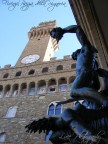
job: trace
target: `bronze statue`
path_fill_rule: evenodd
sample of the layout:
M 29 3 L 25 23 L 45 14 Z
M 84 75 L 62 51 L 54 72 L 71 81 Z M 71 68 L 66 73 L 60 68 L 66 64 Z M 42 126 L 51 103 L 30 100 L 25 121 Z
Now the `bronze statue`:
M 72 58 L 77 61 L 76 62 L 76 77 L 72 85 L 70 95 L 72 98 L 66 101 L 59 103 L 64 103 L 81 100 L 85 100 L 87 102 L 91 102 L 92 105 L 96 103 L 96 107 L 93 109 L 88 108 L 78 102 L 75 104 L 73 108 L 69 108 L 64 110 L 60 117 L 56 118 L 56 117 L 43 118 L 33 122 L 26 126 L 28 132 L 35 132 L 39 131 L 39 133 L 44 132 L 48 133 L 52 129 L 53 133 L 50 138 L 50 141 L 54 144 L 58 144 L 62 143 L 69 142 L 72 144 L 77 144 L 79 140 L 80 144 L 82 140 L 86 140 L 88 142 L 102 142 L 104 144 L 104 141 L 102 141 L 102 138 L 107 138 L 108 136 L 108 101 L 107 97 L 108 91 L 108 72 L 102 69 L 98 68 L 98 64 L 96 60 L 96 53 L 98 52 L 94 46 L 92 46 L 81 27 L 79 26 L 74 25 L 63 29 L 61 28 L 55 28 L 51 31 L 50 35 L 57 40 L 57 43 L 63 36 L 63 34 L 68 33 L 76 33 L 78 39 L 82 46 L 82 48 L 77 50 L 72 54 Z M 104 91 L 98 92 L 100 85 L 98 78 L 98 76 L 100 76 L 104 78 L 104 83 L 105 81 L 106 87 Z M 70 138 L 66 139 L 66 136 L 68 136 L 68 131 L 70 134 Z M 101 137 L 99 134 L 102 132 Z
M 97 103 L 106 105 L 106 98 L 104 101 L 104 97 L 101 96 L 97 91 L 100 87 L 100 85 L 96 71 L 98 68 L 96 60 L 96 53 L 98 52 L 95 47 L 91 45 L 86 36 L 84 32 L 80 26 L 74 25 L 63 29 L 61 28 L 55 28 L 51 31 L 51 35 L 52 37 L 57 39 L 58 42 L 61 39 L 65 33 L 76 33 L 76 35 L 78 39 L 82 46 L 82 48 L 77 50 L 72 54 L 72 57 L 75 61 L 76 59 L 76 77 L 73 83 L 71 88 L 71 92 L 70 96 L 73 98 L 84 99 L 88 99 L 97 101 Z

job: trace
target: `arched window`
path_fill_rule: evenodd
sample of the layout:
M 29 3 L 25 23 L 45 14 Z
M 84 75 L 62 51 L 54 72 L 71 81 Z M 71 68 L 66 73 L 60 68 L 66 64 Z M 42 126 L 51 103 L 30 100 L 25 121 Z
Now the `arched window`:
M 3 78 L 8 78 L 9 74 L 7 73 L 5 74 L 4 74 Z
M 7 133 L 3 132 L 1 133 L 0 134 L 0 143 L 4 143 L 6 138 L 6 134 Z
M 51 129 L 47 134 L 46 132 L 45 141 L 49 141 L 50 138 L 53 132 Z
M 52 104 L 49 106 L 48 115 L 54 115 L 55 113 L 55 108 L 54 104 Z
M 21 71 L 18 71 L 15 76 L 17 76 L 15 77 L 21 76 Z
M 55 115 L 60 115 L 62 112 L 62 105 L 61 104 L 57 104 L 56 100 L 54 103 L 53 101 L 50 105 L 49 103 L 47 114 L 50 116 Z M 46 132 L 45 141 L 48 141 L 51 136 L 53 132 L 51 129 L 47 134 Z
M 59 71 L 59 70 L 63 70 L 63 66 L 62 65 L 58 65 L 56 70 Z
M 61 114 L 61 104 L 57 104 L 59 105 L 56 105 L 55 110 L 55 115 L 57 115 Z
M 56 92 L 56 80 L 54 79 L 50 79 L 48 82 L 48 92 L 51 93 Z
M 1 84 L 0 86 L 0 99 L 2 96 L 3 90 L 3 86 Z
M 21 94 L 20 95 L 22 96 L 27 95 L 27 84 L 25 83 L 24 82 L 21 86 Z
M 62 77 L 63 78 L 60 78 L 58 82 L 59 86 L 59 91 L 63 91 L 62 92 L 67 90 L 67 82 L 66 78 Z
M 35 69 L 34 71 L 33 69 L 29 71 L 28 75 L 33 75 L 35 73 Z
M 10 85 L 8 85 L 5 87 L 5 91 L 4 95 L 5 97 L 9 97 L 10 95 Z
M 71 69 L 77 68 L 76 67 L 76 63 L 74 63 L 71 65 Z
M 7 112 L 5 118 L 14 118 L 16 114 L 17 108 L 17 106 L 13 106 L 15 107 L 10 107 Z
M 13 87 L 13 91 L 12 95 L 15 97 L 19 96 L 18 95 L 18 86 L 19 88 L 18 84 L 15 84 Z
M 46 92 L 46 81 L 44 80 L 42 80 L 38 82 L 38 87 L 37 94 L 45 94 Z
M 30 96 L 35 95 L 35 83 L 33 82 L 31 82 L 29 86 L 29 91 L 28 95 Z
M 62 105 L 61 104 L 57 104 L 56 100 L 55 102 L 53 102 L 49 105 L 48 109 L 48 113 L 47 111 L 48 115 L 52 116 L 50 115 L 60 115 L 62 112 Z
M 48 72 L 48 67 L 46 67 L 42 69 L 42 73 L 44 73 Z

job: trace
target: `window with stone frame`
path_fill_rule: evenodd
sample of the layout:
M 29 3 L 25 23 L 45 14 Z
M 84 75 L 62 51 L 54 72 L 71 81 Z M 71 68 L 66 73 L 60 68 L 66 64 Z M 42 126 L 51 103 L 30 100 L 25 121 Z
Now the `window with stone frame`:
M 53 102 L 49 105 L 47 114 L 50 116 L 53 115 L 60 115 L 62 112 L 62 105 L 61 104 L 57 104 L 56 100 L 55 102 Z
M 60 115 L 62 112 L 62 105 L 61 104 L 57 104 L 57 101 L 55 101 L 49 104 L 47 114 L 50 116 L 56 115 Z M 49 141 L 50 138 L 53 132 L 51 129 L 47 134 L 46 132 L 45 141 Z
M 14 118 L 16 114 L 17 110 L 17 106 L 13 106 L 15 107 L 10 107 L 7 112 L 5 116 L 5 118 Z
M 33 75 L 35 73 L 35 69 L 34 71 L 33 69 L 29 71 L 28 75 Z
M 21 71 L 16 72 L 16 75 L 14 76 L 18 77 L 21 76 Z
M 76 67 L 76 63 L 74 63 L 71 65 L 71 69 L 75 69 Z
M 48 111 L 48 115 L 50 116 L 55 114 L 55 105 L 53 103 L 49 106 Z
M 58 65 L 56 70 L 59 71 L 59 70 L 63 70 L 63 65 Z
M 8 78 L 9 76 L 9 74 L 7 73 L 5 74 L 4 74 L 3 78 Z
M 6 137 L 6 133 L 5 132 L 1 132 L 3 133 L 0 133 L 0 142 L 1 144 L 5 142 Z
M 42 73 L 44 73 L 48 72 L 48 67 L 46 67 L 42 69 Z

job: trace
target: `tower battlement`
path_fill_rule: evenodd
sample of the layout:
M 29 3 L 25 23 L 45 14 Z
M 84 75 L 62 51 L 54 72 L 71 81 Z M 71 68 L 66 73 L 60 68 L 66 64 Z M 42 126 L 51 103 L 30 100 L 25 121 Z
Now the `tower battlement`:
M 28 35 L 29 39 L 38 38 L 46 36 L 48 36 L 51 30 L 55 27 L 56 27 L 56 21 L 50 21 L 48 22 L 44 22 L 40 23 L 37 27 L 32 27 L 28 33 Z
M 49 63 L 49 64 L 53 62 L 57 63 L 58 61 L 71 60 L 72 58 L 71 58 L 71 55 L 65 55 L 65 56 L 63 56 L 63 59 L 59 59 L 57 57 L 52 57 L 52 58 L 50 58 L 50 61 L 46 61 L 46 62 L 40 62 L 39 64 L 41 64 L 41 65 L 45 63 Z M 6 65 L 4 65 L 4 67 L 0 67 L 1 71 L 2 69 L 11 69 L 11 68 L 15 68 L 15 66 L 11 66 L 11 64 L 6 64 Z M 72 60 L 73 61 L 73 60 Z M 74 62 L 73 63 L 74 63 Z M 20 66 L 19 67 L 20 67 Z

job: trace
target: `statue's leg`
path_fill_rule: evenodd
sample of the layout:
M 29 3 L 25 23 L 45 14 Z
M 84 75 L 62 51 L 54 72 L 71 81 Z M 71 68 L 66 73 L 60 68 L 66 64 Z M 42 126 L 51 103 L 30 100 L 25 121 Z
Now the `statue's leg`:
M 98 91 L 100 88 L 100 84 L 98 76 L 96 71 L 94 71 L 93 74 L 93 80 L 91 86 L 92 88 Z
M 87 87 L 89 83 L 90 81 L 91 83 L 88 73 L 89 75 L 88 71 L 86 74 L 86 72 L 82 72 L 81 74 L 77 76 L 73 83 L 71 87 L 71 91 L 70 95 L 72 98 L 76 98 L 77 97 L 79 99 L 93 100 L 101 105 L 108 105 L 108 101 L 105 97 L 98 93 L 95 89 Z

